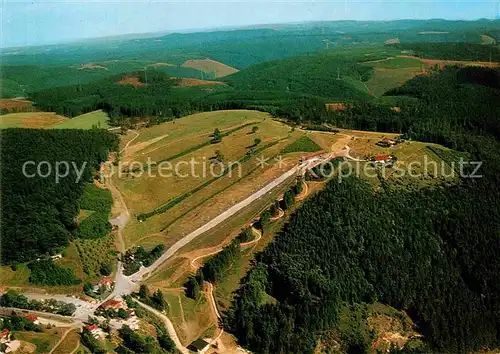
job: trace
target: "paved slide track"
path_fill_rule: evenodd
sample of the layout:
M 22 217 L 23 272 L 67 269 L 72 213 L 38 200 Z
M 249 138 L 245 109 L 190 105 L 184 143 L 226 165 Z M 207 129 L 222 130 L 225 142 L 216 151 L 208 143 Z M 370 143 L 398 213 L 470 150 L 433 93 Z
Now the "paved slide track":
M 234 215 L 238 212 L 269 192 L 276 187 L 280 185 L 301 170 L 309 166 L 310 162 L 306 161 L 288 171 L 242 201 L 236 204 L 210 221 L 179 240 L 151 265 L 142 269 L 130 276 L 130 280 L 137 282 L 143 281 L 152 275 L 153 271 L 159 267 L 179 250 L 197 237 L 218 225 Z

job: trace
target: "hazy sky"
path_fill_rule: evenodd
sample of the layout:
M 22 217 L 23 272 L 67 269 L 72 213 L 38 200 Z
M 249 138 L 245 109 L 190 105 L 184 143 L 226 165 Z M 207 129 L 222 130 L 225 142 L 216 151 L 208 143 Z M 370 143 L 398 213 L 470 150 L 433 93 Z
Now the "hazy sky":
M 154 1 L 126 1 L 110 0 L 106 1 L 86 0 L 75 1 L 67 0 L 38 0 L 26 1 L 2 0 L 2 47 L 66 42 L 78 39 L 124 34 L 187 29 L 204 29 L 213 27 L 320 20 L 382 20 L 415 18 L 424 19 L 432 18 L 461 19 L 495 18 L 498 14 L 499 0 L 481 1 L 446 1 L 442 0 L 420 1 L 392 1 L 376 0 L 368 1 L 310 0 L 290 1 L 262 0 L 244 1 L 240 0 Z

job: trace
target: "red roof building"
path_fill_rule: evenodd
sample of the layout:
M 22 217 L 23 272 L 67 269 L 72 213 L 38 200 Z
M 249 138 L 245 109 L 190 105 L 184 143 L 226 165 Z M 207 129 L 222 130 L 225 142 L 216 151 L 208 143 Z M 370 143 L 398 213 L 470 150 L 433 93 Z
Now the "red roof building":
M 120 300 L 110 299 L 103 303 L 100 307 L 105 310 L 111 308 L 115 309 L 116 310 L 122 307 L 123 307 L 123 302 Z
M 98 329 L 98 326 L 95 324 L 91 325 L 90 324 L 87 328 L 88 331 L 91 332 L 92 332 Z
M 38 317 L 34 314 L 26 314 L 23 316 L 32 322 L 34 322 L 38 321 Z
M 9 338 L 10 331 L 7 329 L 3 329 L 0 333 L 0 339 L 1 339 L 5 340 Z
M 102 279 L 99 283 L 100 285 L 111 286 L 113 282 L 114 281 L 110 278 L 106 278 Z
M 392 160 L 391 156 L 387 155 L 375 155 L 374 157 L 374 161 L 381 162 Z

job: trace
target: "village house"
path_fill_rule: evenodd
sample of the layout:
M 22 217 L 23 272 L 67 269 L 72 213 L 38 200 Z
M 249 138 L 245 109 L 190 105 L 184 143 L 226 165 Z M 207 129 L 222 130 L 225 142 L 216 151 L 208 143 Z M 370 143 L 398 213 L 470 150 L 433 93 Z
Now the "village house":
M 99 339 L 101 335 L 101 331 L 102 332 L 96 324 L 91 325 L 87 326 L 87 329 L 95 339 Z
M 98 308 L 105 310 L 112 309 L 117 310 L 121 308 L 123 308 L 125 309 L 126 307 L 123 301 L 119 299 L 111 299 L 106 301 Z
M 375 155 L 372 159 L 372 160 L 375 164 L 379 164 L 383 165 L 390 162 L 393 162 L 394 158 L 392 156 L 388 155 Z
M 37 316 L 34 314 L 25 314 L 24 317 L 32 322 L 33 324 L 38 325 L 40 323 Z
M 9 342 L 10 341 L 10 337 L 11 335 L 9 330 L 7 329 L 3 329 L 0 333 L 0 343 L 5 344 Z
M 196 353 L 202 354 L 206 353 L 209 349 L 210 348 L 210 344 L 204 340 L 200 338 L 191 343 L 187 348 L 188 349 Z
M 104 289 L 104 291 L 111 291 L 114 283 L 112 279 L 110 278 L 103 278 L 99 283 L 95 285 L 92 289 L 95 293 L 98 293 L 102 290 L 100 289 Z
M 99 283 L 100 286 L 104 286 L 107 290 L 111 290 L 111 288 L 113 284 L 113 280 L 110 278 L 103 278 Z

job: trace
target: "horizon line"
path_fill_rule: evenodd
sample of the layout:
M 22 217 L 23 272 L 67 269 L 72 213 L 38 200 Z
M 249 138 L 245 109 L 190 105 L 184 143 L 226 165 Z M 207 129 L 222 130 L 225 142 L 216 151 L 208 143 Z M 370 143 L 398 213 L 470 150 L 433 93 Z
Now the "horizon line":
M 500 21 L 500 18 L 490 18 L 483 17 L 474 19 L 456 19 L 434 18 L 405 18 L 386 20 L 322 20 L 300 21 L 295 21 L 268 23 L 259 23 L 240 26 L 233 26 L 229 25 L 225 26 L 208 27 L 188 28 L 172 30 L 168 29 L 148 32 L 133 32 L 97 37 L 83 37 L 68 41 L 57 42 L 42 44 L 37 44 L 17 45 L 4 47 L 0 41 L 0 51 L 11 49 L 27 48 L 77 44 L 87 41 L 98 40 L 105 41 L 120 40 L 119 37 L 134 36 L 141 36 L 152 35 L 147 38 L 158 38 L 154 35 L 165 36 L 173 34 L 186 34 L 205 33 L 230 31 L 247 29 L 252 30 L 263 28 L 266 26 L 287 25 L 294 25 L 310 23 L 356 22 L 363 23 L 371 22 L 374 23 L 405 21 L 438 21 L 461 22 L 474 22 L 483 20 L 492 21 Z M 135 38 L 128 38 L 129 41 Z

